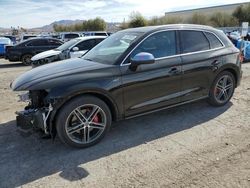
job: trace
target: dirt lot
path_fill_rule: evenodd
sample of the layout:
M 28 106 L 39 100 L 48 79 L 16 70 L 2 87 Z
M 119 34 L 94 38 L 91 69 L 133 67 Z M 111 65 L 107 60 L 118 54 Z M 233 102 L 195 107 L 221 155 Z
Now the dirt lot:
M 204 101 L 152 114 L 147 116 L 115 123 L 111 131 L 101 143 L 88 149 L 78 150 L 66 147 L 57 139 L 53 141 L 40 139 L 36 134 L 26 138 L 21 137 L 16 131 L 15 124 L 15 111 L 22 109 L 24 104 L 17 102 L 16 94 L 9 89 L 10 82 L 18 75 L 31 68 L 16 64 L 7 64 L 5 60 L 0 60 L 0 140 L 0 187 L 15 187 L 19 186 L 28 187 L 105 187 L 203 187 L 250 187 L 250 64 L 243 64 L 244 75 L 241 86 L 236 91 L 231 103 L 223 107 L 217 108 L 211 107 Z

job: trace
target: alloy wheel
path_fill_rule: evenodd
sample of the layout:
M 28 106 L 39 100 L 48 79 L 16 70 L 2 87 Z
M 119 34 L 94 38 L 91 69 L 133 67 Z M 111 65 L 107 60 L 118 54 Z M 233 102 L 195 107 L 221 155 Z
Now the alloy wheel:
M 85 144 L 87 144 L 93 142 L 99 138 L 102 134 L 105 129 L 107 122 L 107 118 L 105 113 L 99 106 L 92 104 L 87 104 L 76 108 L 70 113 L 66 121 L 65 127 L 66 129 L 66 133 L 71 140 L 76 143 Z
M 215 87 L 214 94 L 215 98 L 218 103 L 223 103 L 230 99 L 233 93 L 234 89 L 234 83 L 232 78 L 228 75 L 223 75 L 218 81 Z

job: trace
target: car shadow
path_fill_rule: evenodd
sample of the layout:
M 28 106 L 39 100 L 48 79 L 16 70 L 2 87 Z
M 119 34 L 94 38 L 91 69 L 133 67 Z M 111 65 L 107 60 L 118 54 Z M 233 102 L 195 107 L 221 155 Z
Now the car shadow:
M 74 181 L 82 179 L 88 176 L 89 172 L 83 168 L 78 166 L 99 159 L 149 142 L 196 126 L 202 126 L 202 123 L 206 122 L 222 114 L 233 105 L 230 103 L 222 107 L 217 108 L 209 106 L 205 101 L 199 102 L 154 113 L 149 115 L 114 123 L 110 132 L 100 143 L 92 147 L 84 149 L 75 149 L 65 146 L 56 138 L 55 141 L 40 139 L 36 134 L 26 138 L 21 137 L 16 131 L 15 121 L 13 121 L 0 125 L 0 187 L 14 187 L 21 186 L 44 177 L 57 173 L 59 173 L 60 177 L 70 181 Z
M 6 64 L 0 64 L 0 68 L 12 68 L 21 67 L 25 67 L 25 65 L 21 63 L 10 63 Z

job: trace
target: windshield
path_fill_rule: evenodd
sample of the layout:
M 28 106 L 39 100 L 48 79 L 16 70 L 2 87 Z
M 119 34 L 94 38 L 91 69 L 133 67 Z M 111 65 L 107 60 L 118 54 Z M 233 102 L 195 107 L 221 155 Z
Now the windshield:
M 81 39 L 73 39 L 71 40 L 67 42 L 66 42 L 57 48 L 58 50 L 63 51 L 68 49 L 72 46 L 79 42 Z
M 107 64 L 114 64 L 119 57 L 129 48 L 134 41 L 144 33 L 120 32 L 119 32 L 112 35 L 100 43 L 86 54 L 82 57 L 83 59 Z

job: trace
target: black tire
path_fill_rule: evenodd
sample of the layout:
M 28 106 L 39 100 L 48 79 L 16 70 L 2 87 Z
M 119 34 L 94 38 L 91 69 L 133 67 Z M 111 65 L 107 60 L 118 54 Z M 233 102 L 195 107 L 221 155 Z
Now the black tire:
M 26 54 L 22 56 L 21 60 L 23 64 L 29 66 L 27 65 L 31 65 L 31 59 L 33 55 L 29 54 Z
M 216 106 L 222 106 L 228 103 L 232 97 L 233 96 L 236 85 L 236 82 L 235 77 L 231 72 L 227 71 L 222 71 L 224 72 L 219 73 L 216 77 L 210 89 L 208 101 L 211 105 Z M 229 80 L 227 81 L 228 85 L 228 89 L 231 82 L 232 86 L 230 88 L 230 92 L 229 90 L 219 89 L 221 87 L 219 87 L 220 85 L 219 82 L 223 82 L 223 80 L 222 79 L 226 78 Z M 219 98 L 222 91 L 223 90 L 227 92 L 227 95 L 223 94 L 226 96 L 221 96 L 221 101 Z M 219 86 L 217 87 L 217 84 L 219 84 Z M 226 86 L 225 87 L 226 89 Z
M 73 99 L 66 103 L 60 110 L 58 115 L 56 119 L 56 129 L 60 140 L 65 144 L 69 146 L 80 148 L 84 148 L 89 147 L 96 144 L 103 139 L 103 138 L 109 130 L 111 125 L 112 121 L 111 113 L 109 108 L 105 102 L 96 97 L 88 95 L 84 95 Z M 92 105 L 97 108 L 99 107 L 98 111 L 103 115 L 93 113 L 94 117 L 89 119 L 95 119 L 97 115 L 101 117 L 99 119 L 105 122 L 105 126 L 102 129 L 92 128 L 91 122 L 86 125 L 84 123 L 84 129 L 79 130 L 79 132 L 69 133 L 69 129 L 75 128 L 80 125 L 69 127 L 70 123 L 73 119 L 78 122 L 77 124 L 83 123 L 84 119 L 82 115 L 88 117 L 87 113 L 91 114 L 93 109 L 88 112 L 87 109 L 88 105 Z M 91 140 L 91 133 L 93 136 L 96 131 L 99 135 L 96 139 L 91 141 L 87 143 L 87 138 Z M 77 140 L 79 136 L 81 137 L 81 141 Z M 89 131 L 86 136 L 85 130 Z M 85 143 L 79 143 L 84 140 Z M 103 131 L 99 134 L 98 131 Z M 81 113 L 79 115 L 79 108 Z M 82 123 L 80 119 L 83 119 Z M 81 116 L 81 118 L 78 117 Z M 74 131 L 77 129 L 73 130 Z

